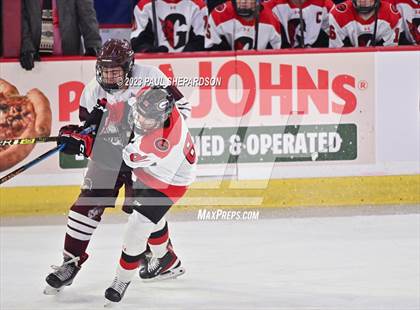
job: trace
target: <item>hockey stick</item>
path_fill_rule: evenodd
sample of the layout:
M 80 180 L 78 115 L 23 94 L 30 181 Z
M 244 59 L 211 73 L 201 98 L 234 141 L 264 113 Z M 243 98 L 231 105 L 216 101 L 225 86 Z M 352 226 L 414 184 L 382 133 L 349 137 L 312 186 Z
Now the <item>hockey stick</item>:
M 378 12 L 379 8 L 378 7 L 375 11 L 375 19 L 374 30 L 372 40 L 372 46 L 375 47 L 376 45 L 377 28 L 378 20 Z
M 156 0 L 152 0 L 152 6 L 153 30 L 155 35 L 154 42 L 154 47 L 157 48 L 159 44 L 158 45 L 158 40 L 157 23 L 156 6 Z
M 304 21 L 303 16 L 302 3 L 299 7 L 299 14 L 300 32 L 301 36 L 300 43 L 300 47 L 303 48 L 305 47 L 304 38 Z
M 260 11 L 260 2 L 261 1 L 257 0 L 257 7 L 255 19 L 255 36 L 254 49 L 257 50 L 258 48 L 259 30 Z
M 49 136 L 51 137 L 46 137 L 26 138 L 12 139 L 0 140 L 0 147 L 4 146 L 23 145 L 34 144 L 39 143 L 54 142 L 58 141 L 59 137 L 60 136 Z M 119 135 L 116 133 L 114 134 L 106 134 L 100 136 L 103 138 L 109 138 L 116 137 Z
M 23 172 L 45 159 L 49 157 L 55 153 L 61 151 L 65 148 L 65 144 L 62 144 L 50 150 L 43 154 L 26 164 L 8 174 L 0 179 L 0 185 Z M 83 134 L 87 134 L 93 131 L 94 127 L 90 126 L 92 127 L 85 128 L 81 133 Z
M 31 167 L 35 165 L 41 161 L 47 158 L 55 153 L 64 149 L 65 145 L 63 144 L 52 149 L 33 160 L 10 173 L 0 179 L 0 184 L 2 184 L 19 174 L 25 171 Z
M 0 140 L 0 147 L 4 146 L 21 145 L 33 144 L 38 143 L 53 142 L 57 141 L 59 137 L 58 136 L 55 136 L 51 137 L 46 137 L 28 138 L 12 139 Z

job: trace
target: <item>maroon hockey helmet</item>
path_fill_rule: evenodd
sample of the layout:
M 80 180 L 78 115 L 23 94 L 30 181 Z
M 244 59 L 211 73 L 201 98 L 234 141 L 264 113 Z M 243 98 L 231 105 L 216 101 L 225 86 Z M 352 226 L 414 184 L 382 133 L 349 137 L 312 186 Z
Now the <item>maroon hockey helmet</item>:
M 377 11 L 380 5 L 381 0 L 352 0 L 353 5 L 357 12 L 360 13 L 365 14 L 369 13 L 373 11 Z
M 231 0 L 234 8 L 237 14 L 241 17 L 248 18 L 253 17 L 257 14 L 256 13 L 260 6 L 260 1 L 258 0 Z
M 124 81 L 131 76 L 132 71 L 134 64 L 134 52 L 132 49 L 131 45 L 127 40 L 109 39 L 104 43 L 97 56 L 96 69 L 96 78 L 101 87 L 108 92 L 110 92 L 124 88 Z M 119 70 L 120 67 L 123 70 Z
M 175 100 L 170 90 L 166 87 L 159 86 L 155 86 L 147 89 L 138 96 L 132 106 L 129 116 L 129 123 L 138 134 L 145 134 L 153 130 L 163 127 L 165 122 L 171 114 L 175 106 Z

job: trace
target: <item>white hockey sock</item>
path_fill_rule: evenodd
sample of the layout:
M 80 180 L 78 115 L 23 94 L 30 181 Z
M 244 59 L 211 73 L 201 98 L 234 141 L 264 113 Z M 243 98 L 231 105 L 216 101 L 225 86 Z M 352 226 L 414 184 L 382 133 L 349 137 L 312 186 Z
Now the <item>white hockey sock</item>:
M 156 225 L 147 218 L 138 212 L 134 211 L 129 217 L 126 227 L 124 235 L 123 248 L 123 253 L 129 256 L 134 257 L 138 256 L 146 250 L 148 237 L 149 237 L 155 226 Z M 117 269 L 117 275 L 119 279 L 124 282 L 130 282 L 136 272 L 136 267 L 124 263 L 121 259 Z

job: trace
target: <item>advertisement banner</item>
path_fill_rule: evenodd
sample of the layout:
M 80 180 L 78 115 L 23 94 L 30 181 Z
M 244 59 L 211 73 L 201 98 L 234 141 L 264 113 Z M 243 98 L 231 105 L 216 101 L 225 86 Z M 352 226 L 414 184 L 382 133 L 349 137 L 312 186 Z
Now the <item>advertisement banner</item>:
M 258 165 L 272 165 L 274 170 L 286 166 L 303 164 L 308 166 L 332 164 L 369 164 L 375 162 L 375 53 L 329 53 L 325 54 L 303 54 L 224 56 L 220 54 L 215 57 L 144 59 L 135 59 L 138 63 L 158 66 L 166 75 L 174 80 L 178 87 L 193 105 L 192 116 L 188 121 L 199 157 L 198 175 L 236 174 L 242 163 Z M 0 63 L 0 77 L 15 85 L 22 95 L 32 88 L 39 88 L 49 98 L 52 114 L 52 135 L 56 135 L 60 127 L 72 123 L 78 124 L 78 110 L 80 97 L 84 87 L 90 80 L 95 78 L 95 60 L 70 60 L 66 61 L 48 61 L 37 63 L 34 69 L 28 72 L 22 70 L 18 63 Z M 84 158 L 61 154 L 42 162 L 24 173 L 30 177 L 29 184 L 77 184 L 81 181 L 82 169 L 87 164 Z M 37 144 L 30 155 L 17 165 L 0 173 L 5 174 L 54 147 L 52 143 Z M 24 181 L 13 180 L 12 184 L 27 185 L 28 178 Z

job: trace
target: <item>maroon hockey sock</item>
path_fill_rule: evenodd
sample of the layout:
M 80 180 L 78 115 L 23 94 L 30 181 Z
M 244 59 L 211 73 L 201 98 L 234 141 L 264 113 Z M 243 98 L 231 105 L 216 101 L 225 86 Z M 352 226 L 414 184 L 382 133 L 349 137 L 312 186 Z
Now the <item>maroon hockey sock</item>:
M 64 249 L 68 252 L 75 256 L 81 256 L 85 253 L 92 235 L 99 224 L 101 219 L 101 215 L 103 214 L 104 208 L 100 207 L 84 206 L 79 206 L 73 205 L 68 214 L 67 228 L 64 245 Z

